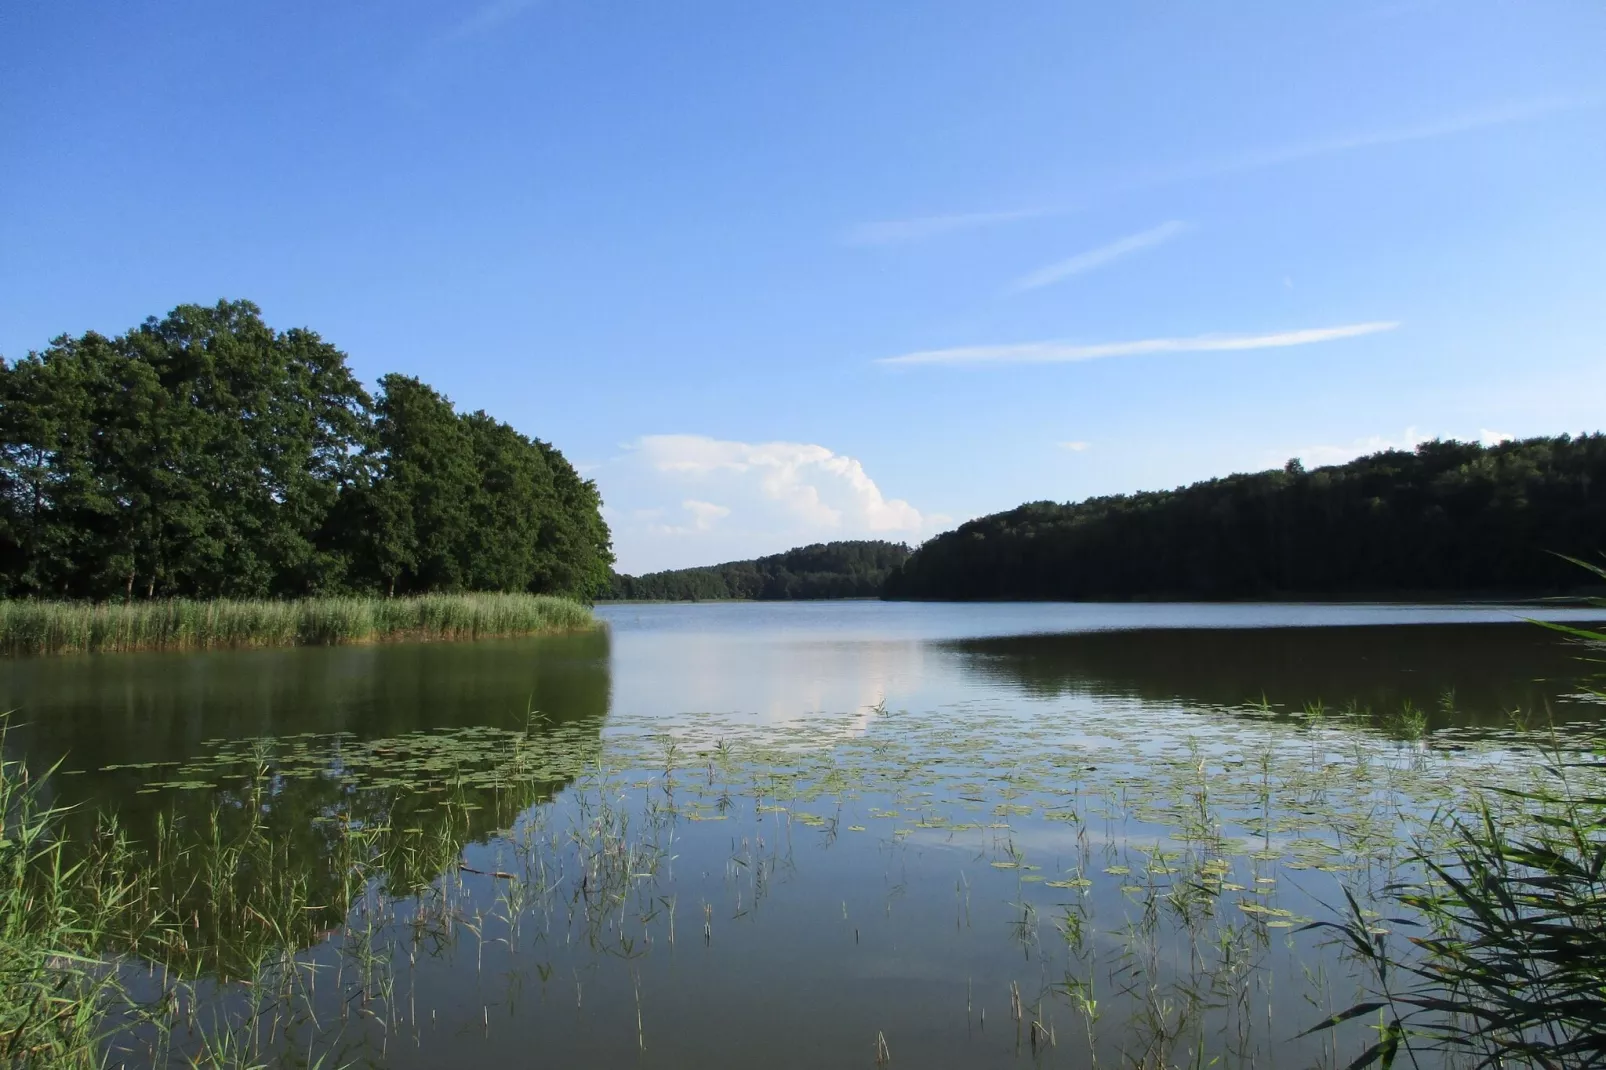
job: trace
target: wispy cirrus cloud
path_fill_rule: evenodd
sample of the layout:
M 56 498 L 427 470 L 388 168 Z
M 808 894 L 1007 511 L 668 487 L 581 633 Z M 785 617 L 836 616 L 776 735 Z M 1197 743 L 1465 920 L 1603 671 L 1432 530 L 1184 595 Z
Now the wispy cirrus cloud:
M 1504 104 L 1415 124 L 1382 128 L 1245 151 L 1136 177 L 1133 186 L 1163 185 L 1253 171 L 1280 165 L 1367 149 L 1434 140 L 1532 120 L 1551 114 L 1599 104 L 1597 100 L 1568 96 L 1551 96 Z
M 1126 190 L 1169 185 L 1246 172 L 1360 150 L 1434 140 L 1524 122 L 1567 111 L 1600 106 L 1600 98 L 1558 95 L 1509 102 L 1417 123 L 1321 137 L 1233 153 L 1133 175 L 1102 191 L 1107 195 Z M 1028 210 L 972 212 L 863 223 L 847 229 L 842 238 L 852 245 L 887 245 L 1067 213 L 1067 208 L 1037 208 Z
M 1169 242 L 1189 229 L 1188 224 L 1173 220 L 1048 265 L 1017 280 L 1014 288 L 1022 290 L 1041 288 L 1087 272 L 1128 256 Z
M 1061 214 L 1063 209 L 1025 209 L 1022 210 L 964 213 L 862 223 L 849 228 L 842 236 L 846 243 L 854 245 L 886 245 L 918 240 L 959 231 L 972 230 Z
M 876 363 L 891 365 L 982 365 L 1063 363 L 1162 353 L 1220 352 L 1292 347 L 1320 343 L 1390 331 L 1400 326 L 1397 321 L 1378 321 L 1338 326 L 1259 334 L 1213 335 L 1173 338 L 1157 338 L 1098 344 L 1074 344 L 1050 341 L 1018 344 L 970 346 L 920 351 L 878 359 Z
M 466 17 L 445 31 L 437 40 L 443 44 L 464 40 L 482 35 L 493 31 L 538 5 L 543 0 L 494 0 L 477 8 Z

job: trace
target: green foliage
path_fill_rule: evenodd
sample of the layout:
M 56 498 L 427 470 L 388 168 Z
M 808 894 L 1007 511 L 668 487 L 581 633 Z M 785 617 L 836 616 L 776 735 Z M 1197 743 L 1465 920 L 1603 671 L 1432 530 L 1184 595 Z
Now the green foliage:
M 1343 920 L 1311 923 L 1337 933 L 1340 943 L 1372 971 L 1374 986 L 1363 1000 L 1311 1027 L 1314 1033 L 1362 1016 L 1381 1015 L 1380 1038 L 1351 1066 L 1392 1065 L 1400 1049 L 1468 1057 L 1478 1066 L 1598 1067 L 1606 1065 L 1606 797 L 1588 774 L 1606 770 L 1606 757 L 1581 757 L 1553 737 L 1534 788 L 1493 787 L 1474 801 L 1472 820 L 1443 813 L 1443 835 L 1435 842 L 1419 843 L 1410 861 L 1420 868 L 1421 880 L 1394 883 L 1388 890 L 1413 916 L 1391 919 L 1391 926 L 1426 931 L 1410 938 L 1413 953 L 1401 953 L 1387 928 L 1370 919 L 1347 889 L 1348 913 Z M 1540 622 L 1597 650 L 1606 643 L 1606 633 Z M 1602 580 L 1606 569 L 1572 559 Z
M 172 786 L 170 802 L 136 838 L 115 816 L 49 805 L 56 769 L 34 776 L 20 760 L 0 760 L 0 1065 L 46 1067 L 280 1065 L 260 1050 L 276 1032 L 254 1028 L 260 1016 L 283 1026 L 275 1011 L 332 985 L 347 999 L 373 999 L 367 968 L 375 965 L 369 920 L 351 909 L 370 889 L 405 896 L 455 869 L 467 844 L 484 840 L 563 786 L 596 747 L 596 721 L 516 731 L 472 729 L 455 736 L 432 732 L 356 745 L 344 737 L 299 738 L 278 746 L 254 740 L 183 775 L 208 778 Z M 297 954 L 334 934 L 353 950 L 346 963 L 349 985 L 330 977 L 309 985 Z M 222 984 L 238 980 L 264 1001 L 219 1002 L 186 1016 Z M 344 748 L 365 774 L 365 790 L 351 791 L 342 754 Z M 0 712 L 0 755 L 11 720 Z M 325 1066 L 322 1055 L 296 1065 Z
M 104 1005 L 117 983 L 100 965 L 91 948 L 106 938 L 119 916 L 119 907 L 137 885 L 137 876 L 120 864 L 124 844 L 114 839 L 103 842 L 102 858 L 95 863 L 70 860 L 57 830 L 63 811 L 49 806 L 41 779 L 31 777 L 21 763 L 0 756 L 0 952 L 0 1061 L 11 1066 L 93 1067 L 101 1065 L 94 1047 L 101 1031 Z M 72 892 L 94 881 L 98 896 L 76 896 Z M 0 714 L 0 755 L 3 751 L 8 719 Z
M 1513 831 L 1487 798 L 1479 801 L 1472 820 L 1447 817 L 1449 851 L 1421 848 L 1415 858 L 1426 879 L 1393 887 L 1396 897 L 1415 916 L 1391 919 L 1390 926 L 1427 931 L 1409 940 L 1416 952 L 1404 954 L 1389 938 L 1390 930 L 1369 919 L 1351 896 L 1345 921 L 1312 923 L 1336 931 L 1355 956 L 1373 968 L 1374 987 L 1365 999 L 1319 1023 L 1312 1031 L 1383 1012 L 1382 1038 L 1352 1065 L 1390 1064 L 1398 1050 L 1468 1055 L 1480 1066 L 1598 1067 L 1606 1064 L 1606 799 L 1574 791 L 1562 763 L 1549 765 L 1550 784 L 1538 790 L 1499 792 L 1529 813 L 1521 831 Z
M 429 594 L 391 599 L 343 596 L 290 600 L 161 600 L 124 603 L 50 602 L 34 600 L 0 601 L 0 652 L 8 655 L 208 649 L 234 647 L 343 644 L 402 639 L 466 639 L 513 636 L 582 629 L 594 624 L 587 608 L 567 598 L 521 594 Z
M 1492 447 L 1452 441 L 1425 442 L 1414 451 L 1386 451 L 1342 465 L 1306 471 L 1300 466 L 1201 482 L 1177 490 L 1095 498 L 1072 504 L 1037 502 L 970 522 L 925 544 L 887 580 L 886 597 L 929 599 L 1019 599 L 1224 598 L 1292 594 L 1320 596 L 1441 591 L 1562 590 L 1576 585 L 1576 573 L 1555 555 L 1595 556 L 1606 536 L 1606 435 L 1517 440 Z
M 815 544 L 753 560 L 633 576 L 613 575 L 610 596 L 618 599 L 663 600 L 753 599 L 770 600 L 863 598 L 879 596 L 887 576 L 910 555 L 905 544 L 868 540 Z
M 248 301 L 182 306 L 117 338 L 63 336 L 13 365 L 0 361 L 0 595 L 87 599 L 296 597 L 345 592 L 524 591 L 591 598 L 605 585 L 612 552 L 595 485 L 580 479 L 558 451 L 480 413 L 458 414 L 446 398 L 412 377 L 385 375 L 377 402 L 357 383 L 340 351 L 308 330 L 273 331 Z

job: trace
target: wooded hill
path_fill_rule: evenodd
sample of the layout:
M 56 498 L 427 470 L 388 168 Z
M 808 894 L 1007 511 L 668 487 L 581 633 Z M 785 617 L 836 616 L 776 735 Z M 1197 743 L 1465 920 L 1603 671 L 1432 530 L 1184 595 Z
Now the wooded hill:
M 1606 545 L 1606 437 L 1597 434 L 1511 441 L 1494 446 L 1435 440 L 1410 451 L 1385 451 L 1341 465 L 1305 471 L 1296 459 L 1282 469 L 1209 480 L 1174 490 L 1093 498 L 1077 503 L 1036 502 L 972 521 L 927 542 L 889 576 L 884 594 L 893 599 L 1034 599 L 1089 600 L 1143 598 L 1214 599 L 1290 595 L 1336 597 L 1410 593 L 1546 592 L 1576 589 L 1585 573 L 1557 553 L 1598 561 Z
M 664 600 L 752 599 L 757 600 L 824 599 L 880 596 L 887 575 L 910 554 L 909 546 L 882 541 L 844 541 L 806 546 L 775 555 L 703 567 L 658 572 L 638 576 L 614 575 L 609 596 L 617 599 Z
M 606 587 L 613 558 L 595 483 L 582 479 L 557 449 L 481 412 L 459 414 L 448 399 L 413 377 L 386 374 L 372 398 L 347 368 L 345 354 L 310 330 L 274 331 L 248 301 L 184 306 L 111 339 L 93 332 L 56 338 L 46 349 L 9 364 L 0 359 L 0 595 L 79 599 L 292 596 L 348 592 L 525 591 L 589 598 Z

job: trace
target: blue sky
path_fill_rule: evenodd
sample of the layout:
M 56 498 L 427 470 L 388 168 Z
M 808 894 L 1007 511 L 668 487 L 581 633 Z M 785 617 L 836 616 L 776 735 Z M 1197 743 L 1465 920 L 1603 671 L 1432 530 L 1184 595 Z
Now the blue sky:
M 250 297 L 277 327 L 309 325 L 346 351 L 362 378 L 402 370 L 557 445 L 601 485 L 623 571 L 707 563 L 837 537 L 924 538 L 960 520 L 1032 500 L 1161 487 L 1303 457 L 1309 466 L 1427 437 L 1517 436 L 1601 429 L 1606 388 L 1606 5 L 1577 3 L 1379 2 L 1234 4 L 581 2 L 59 3 L 7 4 L 0 25 L 0 353 L 16 358 L 63 332 L 119 331 L 182 302 Z

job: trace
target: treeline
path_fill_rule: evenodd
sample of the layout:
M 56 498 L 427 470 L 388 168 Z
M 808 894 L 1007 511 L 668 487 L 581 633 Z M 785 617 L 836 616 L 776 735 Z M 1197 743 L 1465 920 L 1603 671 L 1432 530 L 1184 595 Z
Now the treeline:
M 880 596 L 887 576 L 910 555 L 908 545 L 869 540 L 815 544 L 756 559 L 634 576 L 613 575 L 610 596 L 617 599 L 672 600 L 748 599 L 755 600 L 832 599 Z
M 284 597 L 357 592 L 392 594 L 456 591 L 524 591 L 590 598 L 606 588 L 613 556 L 596 486 L 578 475 L 557 449 L 481 412 L 457 413 L 449 400 L 414 377 L 386 374 L 371 397 L 347 368 L 345 354 L 310 330 L 274 331 L 249 301 L 186 305 L 114 338 L 91 333 L 56 338 L 47 348 L 9 364 L 0 359 L 0 595 L 84 599 Z
M 1490 447 L 1454 441 L 1428 441 L 1412 451 L 1389 451 L 1307 472 L 1296 459 L 1280 470 L 1218 478 L 1170 491 L 1094 498 L 1072 504 L 1037 502 L 973 521 L 924 543 L 887 581 L 885 596 L 900 599 L 1027 599 L 1228 598 L 1287 595 L 1341 596 L 1417 592 L 1561 591 L 1577 588 L 1581 571 L 1556 554 L 1597 560 L 1606 545 L 1606 435 L 1517 440 Z

